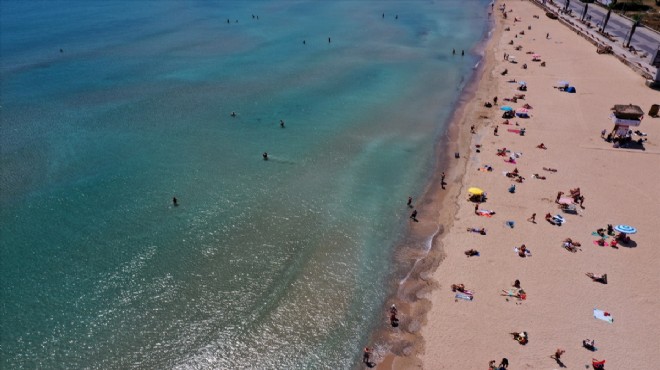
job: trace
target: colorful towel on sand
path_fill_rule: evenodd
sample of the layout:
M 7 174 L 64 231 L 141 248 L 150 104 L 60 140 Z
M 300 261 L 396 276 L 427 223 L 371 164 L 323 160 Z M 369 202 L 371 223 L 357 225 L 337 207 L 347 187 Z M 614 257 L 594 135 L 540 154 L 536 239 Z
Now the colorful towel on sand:
M 478 210 L 477 213 L 479 216 L 492 217 L 492 211 L 484 210 Z
M 596 309 L 594 309 L 593 312 L 594 318 L 611 323 L 613 323 L 613 317 L 609 313 L 602 310 Z
M 518 129 L 507 129 L 508 132 L 517 133 L 515 134 L 520 134 L 520 130 Z
M 603 241 L 603 245 L 601 245 L 599 244 L 600 240 L 595 240 L 593 241 L 594 245 L 599 246 L 605 247 L 610 245 L 608 244 L 610 243 L 604 242 Z
M 592 232 L 591 234 L 592 236 L 596 236 L 600 237 L 600 235 L 596 232 Z M 609 238 L 609 235 L 604 235 L 606 236 L 600 238 L 607 239 Z
M 471 301 L 473 300 L 473 296 L 465 293 L 456 293 L 455 298 L 464 300 Z
M 506 159 L 508 160 L 504 160 L 504 162 L 512 164 L 516 164 L 518 163 L 514 160 Z

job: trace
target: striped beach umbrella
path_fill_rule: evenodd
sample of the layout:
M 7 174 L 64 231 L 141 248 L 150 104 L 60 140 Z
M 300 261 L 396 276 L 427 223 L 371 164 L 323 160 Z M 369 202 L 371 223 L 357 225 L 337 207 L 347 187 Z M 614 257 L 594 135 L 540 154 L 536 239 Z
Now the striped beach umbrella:
M 615 230 L 622 233 L 627 234 L 635 234 L 637 231 L 637 229 L 629 225 L 620 224 L 620 225 L 615 226 L 614 229 Z

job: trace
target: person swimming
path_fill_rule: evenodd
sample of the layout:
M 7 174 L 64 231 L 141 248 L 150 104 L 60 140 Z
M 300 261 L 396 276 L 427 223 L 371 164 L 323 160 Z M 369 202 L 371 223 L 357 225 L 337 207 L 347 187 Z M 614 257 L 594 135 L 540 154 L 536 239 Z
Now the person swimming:
M 266 152 L 265 151 L 262 155 L 262 156 L 264 160 L 268 160 L 268 153 Z
M 233 110 L 232 113 L 229 115 L 232 117 L 236 117 L 237 115 Z

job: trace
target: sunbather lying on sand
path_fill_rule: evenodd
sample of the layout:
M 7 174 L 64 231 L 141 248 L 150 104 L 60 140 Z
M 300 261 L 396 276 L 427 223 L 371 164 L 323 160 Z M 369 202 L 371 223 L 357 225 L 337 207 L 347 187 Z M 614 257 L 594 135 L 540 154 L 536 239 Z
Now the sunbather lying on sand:
M 479 252 L 478 251 L 474 249 L 471 249 L 464 252 L 465 253 L 467 257 L 478 256 L 479 256 Z
M 486 235 L 486 229 L 484 228 L 476 229 L 478 228 L 467 228 L 467 231 L 470 232 L 478 233 L 482 235 Z
M 541 149 L 545 149 L 544 150 L 548 148 L 543 144 L 545 143 L 540 143 L 542 144 L 537 145 L 537 148 Z
M 455 292 L 466 292 L 464 284 L 452 284 L 451 287 L 452 291 Z
M 545 176 L 541 176 L 538 174 L 534 174 L 533 176 L 535 179 L 546 180 L 546 177 Z
M 510 333 L 517 342 L 522 345 L 526 345 L 528 342 L 528 333 L 524 331 L 522 332 L 514 332 Z
M 603 284 L 607 284 L 607 274 L 598 275 L 591 273 L 586 273 L 587 276 L 590 277 L 593 281 L 598 282 Z
M 550 168 L 544 167 L 543 166 L 543 170 L 551 172 L 557 172 L 557 169 Z
M 495 214 L 496 214 L 496 212 L 491 210 L 486 210 L 480 209 L 476 211 L 476 215 L 477 214 L 481 216 L 487 216 L 489 217 Z
M 565 249 L 573 253 L 576 253 L 581 245 L 579 242 L 572 241 L 572 239 L 570 238 L 568 238 L 564 240 L 562 244 Z

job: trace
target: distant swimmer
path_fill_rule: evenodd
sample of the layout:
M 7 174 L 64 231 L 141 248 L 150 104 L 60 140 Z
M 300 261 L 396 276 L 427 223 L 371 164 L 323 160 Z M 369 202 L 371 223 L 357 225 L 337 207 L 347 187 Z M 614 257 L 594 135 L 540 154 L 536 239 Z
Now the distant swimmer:
M 328 37 L 328 43 L 331 43 L 331 39 L 332 38 Z
M 262 155 L 262 156 L 264 160 L 268 160 L 268 153 L 266 152 L 265 151 Z
M 282 120 L 280 120 L 280 126 L 281 128 L 285 128 L 285 122 Z
M 464 56 L 464 51 L 463 49 L 461 55 Z
M 178 206 L 178 201 L 176 197 L 173 197 L 172 201 L 173 205 L 174 206 Z
M 382 14 L 382 18 L 384 19 L 385 18 L 385 14 L 383 12 Z
M 230 24 L 230 20 L 228 19 L 227 18 L 227 23 Z
M 303 40 L 303 44 L 306 44 L 306 42 L 307 41 Z
M 452 52 L 453 55 L 457 54 L 456 53 L 455 49 L 453 49 Z
M 60 53 L 63 53 L 63 49 L 61 47 L 60 49 Z
M 395 19 L 398 19 L 398 15 L 397 16 L 396 14 Z
M 231 117 L 235 117 L 238 115 L 233 111 L 232 110 Z

